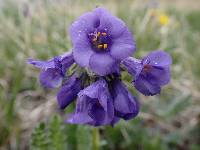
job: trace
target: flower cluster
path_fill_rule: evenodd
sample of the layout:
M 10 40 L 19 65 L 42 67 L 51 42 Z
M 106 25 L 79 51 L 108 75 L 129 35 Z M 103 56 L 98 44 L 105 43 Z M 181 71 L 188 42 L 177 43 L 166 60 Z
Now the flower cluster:
M 74 124 L 86 124 L 94 126 L 113 125 L 121 119 L 128 120 L 134 118 L 139 113 L 139 104 L 138 99 L 129 92 L 126 86 L 121 80 L 121 72 L 127 70 L 129 74 L 133 76 L 133 86 L 141 93 L 147 96 L 154 95 L 160 93 L 161 87 L 170 82 L 170 66 L 172 62 L 170 55 L 163 51 L 158 50 L 152 52 L 140 60 L 135 58 L 131 57 L 136 49 L 136 45 L 133 36 L 123 21 L 116 17 L 111 15 L 108 11 L 103 8 L 96 8 L 94 11 L 86 13 L 78 18 L 70 27 L 70 35 L 73 45 L 72 51 L 60 56 L 55 57 L 47 61 L 40 61 L 29 59 L 28 62 L 33 65 L 41 69 L 40 78 L 41 84 L 45 87 L 52 88 L 61 87 L 57 95 L 58 106 L 62 109 L 64 109 L 75 100 L 76 106 L 75 111 L 67 118 L 66 122 Z

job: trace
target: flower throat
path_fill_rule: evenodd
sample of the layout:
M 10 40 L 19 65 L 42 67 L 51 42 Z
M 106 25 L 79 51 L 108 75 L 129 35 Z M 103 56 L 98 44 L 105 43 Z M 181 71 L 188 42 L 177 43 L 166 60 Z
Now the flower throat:
M 97 32 L 89 34 L 89 38 L 91 43 L 92 48 L 96 51 L 104 51 L 108 50 L 108 49 L 110 45 L 110 39 L 109 35 L 105 32 Z

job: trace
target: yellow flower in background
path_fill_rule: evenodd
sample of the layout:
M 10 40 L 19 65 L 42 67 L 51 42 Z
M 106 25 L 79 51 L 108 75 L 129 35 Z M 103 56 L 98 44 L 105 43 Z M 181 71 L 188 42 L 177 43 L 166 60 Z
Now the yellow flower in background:
M 159 25 L 164 26 L 168 25 L 170 23 L 170 19 L 169 15 L 164 12 L 164 10 L 157 8 L 152 8 L 148 10 L 148 12 L 149 16 L 155 19 L 156 19 L 159 24 Z
M 159 21 L 160 25 L 164 26 L 169 24 L 170 18 L 169 20 L 169 16 L 165 14 L 160 14 L 158 20 L 159 18 Z

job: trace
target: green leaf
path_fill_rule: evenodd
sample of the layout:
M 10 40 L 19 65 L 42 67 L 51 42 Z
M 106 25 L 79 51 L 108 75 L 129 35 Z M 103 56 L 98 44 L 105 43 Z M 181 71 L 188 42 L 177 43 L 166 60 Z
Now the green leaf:
M 32 134 L 31 139 L 31 144 L 30 149 L 33 150 L 48 150 L 49 141 L 46 133 L 46 127 L 45 123 L 41 122 L 43 123 L 40 123 L 38 127 L 35 128 Z
M 91 139 L 92 141 L 91 137 L 91 133 L 90 130 L 88 126 L 79 126 L 78 125 L 76 134 L 77 142 L 77 150 L 91 150 L 91 142 L 92 144 Z
M 67 147 L 66 139 L 66 135 L 62 133 L 64 133 L 64 127 L 63 122 L 60 117 L 56 116 L 54 116 L 52 120 L 50 122 L 48 128 L 48 133 L 49 131 L 48 137 L 50 141 L 50 144 L 52 148 L 52 150 L 59 150 L 66 149 Z

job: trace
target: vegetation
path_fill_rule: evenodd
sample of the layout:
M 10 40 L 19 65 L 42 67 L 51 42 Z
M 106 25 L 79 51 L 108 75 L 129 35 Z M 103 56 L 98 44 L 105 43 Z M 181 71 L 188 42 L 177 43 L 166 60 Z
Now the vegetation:
M 175 149 L 188 150 L 196 150 L 200 149 L 200 84 L 200 65 L 199 61 L 200 55 L 200 11 L 184 10 L 177 10 L 174 8 L 155 8 L 152 4 L 139 6 L 134 1 L 128 0 L 126 2 L 119 0 L 102 1 L 92 0 L 63 0 L 55 1 L 51 0 L 22 2 L 21 1 L 8 0 L 0 2 L 0 110 L 0 149 L 4 149 L 21 150 L 25 149 L 40 150 L 61 150 L 65 149 L 74 150 L 88 150 L 93 148 L 91 144 L 92 138 L 91 127 L 65 124 L 64 120 L 67 114 L 72 111 L 73 106 L 71 106 L 64 111 L 59 111 L 56 103 L 56 90 L 51 91 L 40 86 L 37 78 L 39 71 L 26 63 L 27 58 L 47 59 L 60 54 L 70 49 L 71 45 L 68 33 L 68 28 L 73 20 L 84 12 L 91 10 L 97 5 L 106 7 L 113 13 L 125 21 L 133 33 L 137 44 L 137 51 L 134 57 L 139 57 L 155 49 L 162 49 L 170 53 L 173 57 L 172 74 L 172 79 L 170 84 L 163 89 L 160 95 L 152 97 L 146 97 L 138 94 L 127 84 L 132 92 L 139 97 L 141 105 L 141 112 L 137 118 L 128 122 L 122 121 L 114 127 L 104 127 L 100 129 L 100 144 L 102 149 L 125 150 L 143 149 L 154 150 L 171 150 Z M 161 24 L 159 20 L 162 15 L 168 16 L 169 21 L 164 20 Z M 131 80 L 130 75 L 124 74 L 123 76 L 127 81 Z

